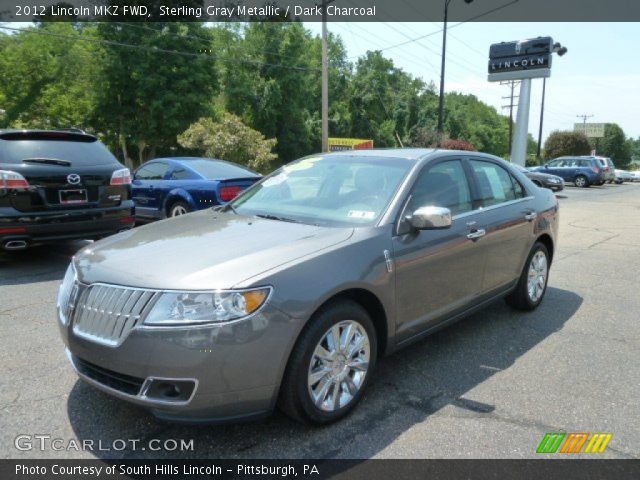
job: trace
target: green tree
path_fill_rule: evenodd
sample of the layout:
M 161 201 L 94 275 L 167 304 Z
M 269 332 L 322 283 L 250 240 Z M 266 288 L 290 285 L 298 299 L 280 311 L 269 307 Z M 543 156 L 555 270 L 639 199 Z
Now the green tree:
M 240 116 L 245 123 L 258 130 L 268 137 L 275 137 L 278 143 L 276 149 L 281 162 L 286 162 L 320 149 L 320 72 L 319 41 L 306 30 L 301 23 L 265 22 L 255 22 L 241 28 L 230 28 L 218 33 L 216 42 L 225 52 L 221 65 L 223 92 L 223 103 L 228 111 Z
M 0 117 L 0 126 L 19 128 L 57 128 L 75 126 L 89 127 L 96 100 L 99 46 L 90 41 L 95 35 L 95 27 L 91 25 L 55 22 L 40 24 L 11 35 L 0 34 L 0 106 L 6 113 Z
M 413 127 L 419 122 L 421 109 L 425 98 L 430 93 L 422 80 L 416 79 L 395 66 L 391 60 L 384 57 L 380 51 L 373 52 L 369 51 L 357 61 L 350 83 L 349 104 L 351 123 L 351 136 L 363 138 L 373 139 L 376 146 L 383 147 L 397 146 L 402 142 L 410 142 Z
M 262 172 L 268 172 L 272 162 L 278 157 L 271 151 L 277 144 L 277 139 L 267 139 L 259 132 L 243 124 L 240 118 L 235 115 L 224 112 L 218 122 L 211 118 L 201 118 L 178 136 L 178 142 L 182 147 L 196 151 L 208 157 L 221 159 L 241 164 Z
M 547 139 L 544 145 L 544 159 L 550 159 L 568 155 L 586 155 L 590 154 L 592 147 L 588 139 L 583 133 L 571 131 L 553 131 Z
M 104 48 L 100 81 L 99 96 L 96 106 L 96 122 L 102 126 L 113 142 L 119 146 L 126 163 L 131 167 L 175 146 L 175 137 L 199 117 L 211 114 L 212 108 L 211 100 L 218 89 L 214 57 L 202 51 L 209 51 L 211 38 L 208 29 L 198 22 L 139 23 L 127 24 L 110 22 L 98 24 L 98 38 L 108 43 Z M 130 153 L 132 148 L 137 149 L 137 162 Z
M 631 153 L 630 144 L 626 143 L 626 137 L 624 132 L 618 124 L 614 123 L 609 123 L 605 125 L 604 138 L 597 139 L 596 148 L 598 154 L 603 156 L 610 157 L 614 162 L 618 168 L 625 168 L 631 161 Z

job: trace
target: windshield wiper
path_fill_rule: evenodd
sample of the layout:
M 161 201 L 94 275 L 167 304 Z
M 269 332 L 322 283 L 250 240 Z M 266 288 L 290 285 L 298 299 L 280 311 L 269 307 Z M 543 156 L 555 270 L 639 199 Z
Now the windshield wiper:
M 27 158 L 22 160 L 23 163 L 37 163 L 53 165 L 64 166 L 68 167 L 72 165 L 70 161 L 63 160 L 51 158 L 38 157 L 36 158 Z
M 257 217 L 267 219 L 281 221 L 293 223 L 303 223 L 297 220 L 285 217 L 269 214 L 256 214 Z

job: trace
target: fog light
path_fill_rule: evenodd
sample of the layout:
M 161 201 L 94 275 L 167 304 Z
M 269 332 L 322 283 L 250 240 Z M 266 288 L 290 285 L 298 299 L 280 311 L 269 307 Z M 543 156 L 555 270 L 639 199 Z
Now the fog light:
M 146 380 L 142 390 L 142 395 L 149 400 L 154 400 L 168 402 L 184 403 L 190 400 L 196 388 L 196 380 L 168 379 L 158 379 L 150 377 Z

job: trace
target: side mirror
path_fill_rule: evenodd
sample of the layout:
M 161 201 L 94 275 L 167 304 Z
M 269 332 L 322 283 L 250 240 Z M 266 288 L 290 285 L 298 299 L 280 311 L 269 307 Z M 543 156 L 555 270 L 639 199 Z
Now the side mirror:
M 547 163 L 545 163 L 544 166 L 544 168 L 549 168 L 549 164 Z
M 412 215 L 407 219 L 409 223 L 414 229 L 421 230 L 446 229 L 451 227 L 452 223 L 451 211 L 447 208 L 432 206 L 423 206 L 414 211 Z

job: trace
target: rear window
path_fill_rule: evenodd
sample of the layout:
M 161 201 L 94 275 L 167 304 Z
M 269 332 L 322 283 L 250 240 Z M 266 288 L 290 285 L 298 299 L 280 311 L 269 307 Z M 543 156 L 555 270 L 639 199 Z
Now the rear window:
M 1 139 L 0 144 L 0 163 L 18 164 L 27 159 L 50 159 L 71 161 L 73 165 L 104 165 L 117 163 L 117 159 L 113 155 L 102 143 L 94 139 L 90 141 L 46 140 L 39 139 L 31 140 L 11 140 Z
M 185 162 L 185 164 L 206 178 L 211 180 L 239 178 L 246 177 L 257 177 L 260 175 L 251 170 L 241 166 L 217 160 L 212 160 L 203 159 L 199 160 L 192 160 Z

